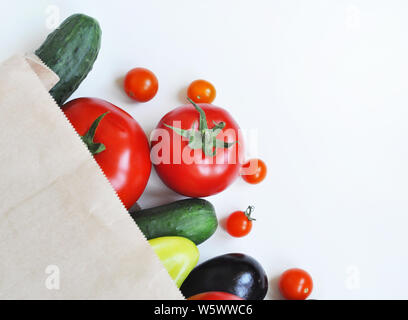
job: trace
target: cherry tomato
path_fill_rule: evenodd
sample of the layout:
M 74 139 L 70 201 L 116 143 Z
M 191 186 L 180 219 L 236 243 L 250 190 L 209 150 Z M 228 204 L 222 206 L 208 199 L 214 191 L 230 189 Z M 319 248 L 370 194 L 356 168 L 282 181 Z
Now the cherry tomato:
M 206 292 L 194 295 L 186 299 L 189 300 L 244 300 L 242 298 L 232 294 L 226 292 L 214 291 L 209 291 L 211 292 Z
M 197 103 L 212 103 L 214 100 L 216 95 L 216 91 L 213 85 L 209 82 L 205 80 L 196 80 L 192 82 L 188 88 L 187 95 L 190 99 Z
M 98 117 L 100 121 L 93 138 L 91 137 L 95 147 L 99 147 L 97 154 L 93 154 L 95 159 L 110 182 L 125 206 L 128 209 L 139 199 L 145 188 L 149 178 L 151 169 L 150 154 L 148 142 L 147 138 L 144 132 L 137 122 L 127 113 L 121 109 L 106 101 L 94 98 L 79 98 L 69 102 L 61 108 L 79 135 L 84 136 L 91 131 L 90 128 Z M 99 117 L 104 114 L 103 120 Z
M 251 231 L 252 227 L 252 221 L 256 219 L 251 218 L 251 214 L 255 208 L 253 206 L 249 206 L 246 211 L 237 211 L 232 213 L 228 218 L 226 223 L 226 227 L 227 231 L 231 236 L 238 237 L 242 237 L 246 235 Z
M 156 94 L 158 90 L 158 81 L 154 73 L 147 69 L 143 68 L 134 68 L 128 72 L 125 78 L 124 83 L 124 89 L 128 96 L 133 99 L 139 102 L 146 102 L 152 99 Z
M 241 132 L 238 125 L 227 111 L 223 109 L 210 104 L 182 105 L 166 114 L 159 122 L 151 137 L 151 158 L 160 179 L 170 188 L 174 191 L 189 197 L 206 197 L 220 192 L 225 189 L 238 177 L 241 166 L 239 162 L 243 155 L 243 142 Z M 205 137 L 210 137 L 207 144 L 202 144 L 205 131 Z
M 309 296 L 312 291 L 313 287 L 313 282 L 311 277 L 306 271 L 297 268 L 293 268 L 286 271 L 281 275 L 279 282 L 279 286 L 281 293 L 283 297 L 289 300 L 305 300 Z
M 265 163 L 260 159 L 252 159 L 248 161 L 242 166 L 241 174 L 242 178 L 248 183 L 253 184 L 257 184 L 261 182 L 265 179 L 267 172 L 267 167 Z

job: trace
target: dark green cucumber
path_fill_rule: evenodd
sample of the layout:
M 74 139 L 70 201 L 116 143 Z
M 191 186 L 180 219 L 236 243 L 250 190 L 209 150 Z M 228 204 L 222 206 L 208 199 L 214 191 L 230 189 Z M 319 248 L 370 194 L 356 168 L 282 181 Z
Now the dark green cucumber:
M 189 239 L 198 245 L 208 239 L 214 233 L 218 226 L 218 222 L 213 205 L 209 202 L 203 199 L 190 198 L 157 207 L 135 211 L 131 211 L 130 214 L 137 224 L 148 240 L 165 236 L 181 236 Z
M 60 26 L 49 35 L 41 47 L 34 52 L 45 64 L 59 76 L 60 80 L 51 90 L 50 93 L 54 98 L 58 105 L 62 105 L 72 94 L 75 91 L 91 70 L 99 52 L 101 40 L 101 30 L 97 21 L 91 17 L 81 14 L 75 14 L 64 20 Z

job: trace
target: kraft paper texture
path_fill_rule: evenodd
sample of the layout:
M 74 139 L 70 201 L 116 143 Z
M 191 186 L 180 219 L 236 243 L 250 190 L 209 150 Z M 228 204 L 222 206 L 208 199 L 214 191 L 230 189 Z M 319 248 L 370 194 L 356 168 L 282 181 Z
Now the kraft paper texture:
M 0 299 L 184 299 L 136 225 L 129 215 L 99 167 L 62 112 L 48 93 L 49 89 L 58 81 L 58 77 L 34 56 L 16 55 L 0 65 Z

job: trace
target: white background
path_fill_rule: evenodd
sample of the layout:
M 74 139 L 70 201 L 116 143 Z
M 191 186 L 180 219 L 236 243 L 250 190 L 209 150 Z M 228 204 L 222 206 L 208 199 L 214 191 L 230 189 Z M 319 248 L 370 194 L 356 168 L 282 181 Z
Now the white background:
M 312 274 L 315 286 L 311 299 L 407 298 L 408 268 L 407 240 L 408 142 L 408 1 L 269 0 L 261 1 L 214 0 L 208 1 L 177 0 L 87 1 L 2 1 L 0 5 L 1 31 L 1 61 L 16 52 L 32 52 L 39 46 L 50 31 L 50 14 L 57 8 L 62 19 L 73 13 L 86 13 L 98 19 L 103 30 L 102 49 L 93 70 L 73 97 L 92 96 L 103 98 L 129 111 L 149 134 L 163 114 L 184 102 L 185 88 L 193 79 L 202 78 L 212 81 L 218 91 L 214 104 L 227 108 L 244 129 L 259 129 L 258 155 L 268 163 L 269 175 L 262 184 L 255 186 L 248 185 L 240 179 L 226 191 L 208 199 L 215 205 L 220 221 L 233 211 L 255 204 L 257 221 L 250 236 L 239 239 L 231 238 L 221 226 L 212 238 L 200 246 L 201 261 L 228 252 L 241 252 L 253 255 L 264 267 L 270 280 L 270 290 L 267 298 L 279 298 L 276 283 L 281 272 L 290 267 L 302 267 Z M 147 67 L 154 71 L 159 79 L 160 89 L 154 100 L 144 104 L 133 103 L 121 90 L 121 80 L 127 71 L 136 66 Z M 182 198 L 165 187 L 154 173 L 140 202 L 142 207 L 154 206 Z

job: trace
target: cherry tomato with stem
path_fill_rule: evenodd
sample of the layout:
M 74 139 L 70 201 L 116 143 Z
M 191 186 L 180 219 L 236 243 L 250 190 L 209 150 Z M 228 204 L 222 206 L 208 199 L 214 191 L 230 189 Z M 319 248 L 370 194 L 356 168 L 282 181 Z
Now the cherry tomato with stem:
M 280 291 L 284 298 L 290 300 L 305 300 L 309 296 L 312 291 L 313 287 L 313 282 L 311 276 L 305 271 L 301 269 L 297 268 L 293 268 L 285 271 L 281 276 L 279 281 L 279 285 Z
M 205 80 L 194 80 L 189 86 L 187 92 L 187 96 L 196 103 L 212 103 L 214 100 L 216 96 L 216 91 L 214 86 L 209 82 Z
M 248 235 L 252 228 L 252 221 L 257 220 L 253 218 L 252 219 L 251 215 L 254 209 L 253 205 L 248 207 L 245 212 L 243 211 L 237 211 L 232 213 L 228 218 L 226 223 L 226 227 L 227 231 L 231 236 L 236 237 L 242 237 Z
M 265 163 L 265 162 L 260 159 L 251 159 L 244 164 L 241 169 L 241 175 L 244 180 L 248 183 L 253 184 L 257 184 L 263 181 L 265 178 L 267 174 L 267 167 Z
M 124 82 L 124 89 L 128 96 L 133 99 L 139 102 L 146 102 L 152 99 L 156 94 L 158 90 L 158 82 L 157 78 L 153 72 L 145 68 L 134 68 L 127 73 Z

